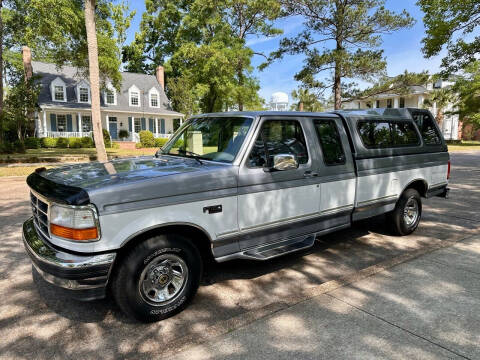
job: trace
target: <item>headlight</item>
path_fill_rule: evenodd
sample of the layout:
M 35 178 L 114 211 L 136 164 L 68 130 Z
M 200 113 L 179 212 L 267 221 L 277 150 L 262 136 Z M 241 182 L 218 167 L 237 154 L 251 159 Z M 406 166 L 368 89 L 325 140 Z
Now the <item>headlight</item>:
M 99 239 L 99 231 L 96 211 L 93 206 L 83 206 L 73 207 L 53 204 L 50 209 L 50 232 L 53 235 L 71 240 L 80 241 L 95 241 Z

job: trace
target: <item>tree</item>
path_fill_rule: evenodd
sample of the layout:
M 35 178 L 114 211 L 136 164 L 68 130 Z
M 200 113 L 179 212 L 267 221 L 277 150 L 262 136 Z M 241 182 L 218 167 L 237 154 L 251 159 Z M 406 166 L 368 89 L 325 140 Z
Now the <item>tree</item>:
M 480 128 L 480 61 L 475 61 L 465 66 L 462 70 L 462 75 L 457 77 L 455 83 L 451 89 L 453 93 L 457 94 L 457 101 L 455 105 L 457 110 L 454 112 L 458 113 L 460 118 L 464 124 L 471 124 L 476 129 Z
M 444 71 L 444 75 L 455 72 L 461 69 L 478 58 L 480 51 L 480 37 L 476 36 L 469 36 L 474 34 L 478 31 L 480 22 L 480 5 L 478 1 L 474 0 L 451 1 L 443 0 L 419 0 L 417 3 L 425 14 L 423 20 L 426 30 L 426 37 L 422 40 L 423 46 L 423 52 L 427 58 L 438 55 L 442 49 L 447 48 L 447 56 L 442 59 L 442 67 Z
M 295 79 L 302 82 L 304 87 L 323 93 L 328 87 L 333 89 L 335 110 L 341 108 L 343 79 L 360 79 L 371 81 L 374 77 L 383 73 L 386 65 L 382 50 L 377 49 L 381 43 L 381 35 L 414 25 L 414 19 L 404 10 L 400 15 L 385 9 L 383 0 L 284 0 L 284 12 L 291 15 L 297 15 L 303 18 L 304 30 L 292 38 L 285 38 L 281 40 L 279 49 L 271 54 L 264 67 L 273 61 L 281 58 L 286 54 L 305 54 L 304 67 L 295 75 Z M 323 72 L 329 72 L 333 75 L 323 81 L 318 80 L 318 75 Z
M 450 88 L 442 88 L 440 89 L 436 89 L 430 94 L 428 96 L 424 101 L 424 105 L 431 107 L 436 107 L 436 120 L 440 128 L 442 128 L 443 120 L 445 112 L 445 107 L 455 102 L 455 95 Z
M 95 24 L 95 0 L 85 0 L 85 25 L 87 38 L 88 50 L 89 71 L 91 95 L 91 103 L 92 121 L 93 133 L 98 161 L 102 162 L 106 162 L 108 161 L 103 138 L 103 133 L 101 121 L 100 100 L 100 90 L 98 54 L 97 35 Z
M 320 112 L 324 111 L 324 106 L 322 102 L 318 98 L 315 94 L 309 92 L 309 89 L 301 88 L 292 91 L 291 95 L 295 103 L 291 105 L 291 110 L 299 111 Z

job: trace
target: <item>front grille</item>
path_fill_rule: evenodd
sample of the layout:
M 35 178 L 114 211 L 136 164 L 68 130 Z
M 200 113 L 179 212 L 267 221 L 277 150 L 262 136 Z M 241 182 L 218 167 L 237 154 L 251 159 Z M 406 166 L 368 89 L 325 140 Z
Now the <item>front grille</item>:
M 49 230 L 48 207 L 48 203 L 42 200 L 32 192 L 30 193 L 32 212 L 34 217 L 34 221 L 37 227 L 42 233 L 44 236 L 49 237 Z

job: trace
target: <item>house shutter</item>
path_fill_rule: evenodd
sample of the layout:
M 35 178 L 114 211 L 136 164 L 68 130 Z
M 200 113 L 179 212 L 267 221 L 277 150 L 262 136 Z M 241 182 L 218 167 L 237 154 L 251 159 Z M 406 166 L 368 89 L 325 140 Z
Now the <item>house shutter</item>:
M 149 130 L 154 133 L 155 133 L 154 124 L 154 120 L 153 118 L 149 118 Z
M 132 130 L 132 117 L 128 117 L 128 125 L 129 131 L 131 134 Z
M 72 122 L 72 116 L 71 114 L 67 114 L 66 116 L 67 124 L 67 132 L 71 132 L 73 131 Z
M 50 114 L 51 130 L 52 131 L 57 131 L 57 125 L 56 118 L 56 114 Z
M 79 131 L 80 133 L 81 129 L 80 128 L 79 117 L 77 113 L 75 116 L 76 121 L 76 125 L 77 131 Z
M 162 131 L 159 131 L 163 134 L 165 134 L 165 119 L 161 118 L 163 119 L 160 119 L 160 130 Z
M 146 130 L 146 120 L 145 118 L 141 118 L 141 128 L 142 130 Z

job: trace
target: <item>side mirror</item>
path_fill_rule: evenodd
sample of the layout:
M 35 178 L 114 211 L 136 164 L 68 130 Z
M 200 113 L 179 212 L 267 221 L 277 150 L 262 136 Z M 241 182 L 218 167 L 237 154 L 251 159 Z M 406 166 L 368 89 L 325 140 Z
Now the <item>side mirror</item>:
M 297 169 L 299 165 L 295 155 L 291 154 L 278 154 L 273 156 L 273 169 L 280 171 L 288 170 Z

